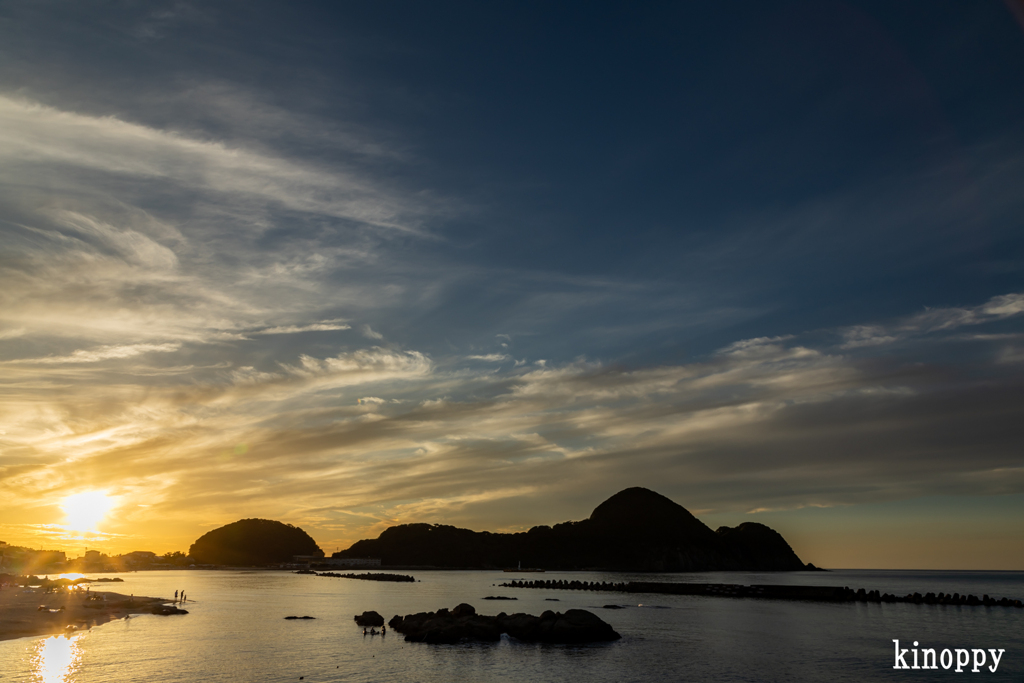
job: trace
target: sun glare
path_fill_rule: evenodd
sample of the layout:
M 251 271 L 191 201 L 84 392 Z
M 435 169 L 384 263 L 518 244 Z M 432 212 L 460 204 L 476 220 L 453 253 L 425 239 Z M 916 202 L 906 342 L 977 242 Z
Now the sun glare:
M 97 526 L 104 518 L 108 512 L 114 505 L 114 501 L 103 492 L 99 491 L 88 491 L 66 497 L 61 506 L 64 512 L 68 528 L 75 531 L 95 531 Z
M 37 679 L 42 683 L 67 683 L 73 680 L 81 657 L 80 638 L 79 634 L 70 636 L 55 636 L 39 641 L 35 649 L 33 657 Z

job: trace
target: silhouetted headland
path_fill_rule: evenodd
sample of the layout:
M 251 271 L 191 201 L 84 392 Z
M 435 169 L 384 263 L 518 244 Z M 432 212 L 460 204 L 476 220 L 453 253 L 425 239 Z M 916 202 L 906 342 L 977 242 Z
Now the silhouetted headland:
M 779 533 L 762 524 L 751 522 L 712 531 L 684 508 L 664 496 L 644 488 L 627 488 L 600 504 L 586 520 L 536 527 L 521 533 L 478 532 L 444 525 L 408 524 L 387 528 L 378 538 L 359 541 L 346 550 L 333 554 L 335 558 L 375 557 L 387 566 L 429 566 L 441 568 L 505 568 L 519 565 L 549 569 L 594 569 L 655 572 L 743 570 L 758 571 L 792 571 L 816 569 L 803 563 Z

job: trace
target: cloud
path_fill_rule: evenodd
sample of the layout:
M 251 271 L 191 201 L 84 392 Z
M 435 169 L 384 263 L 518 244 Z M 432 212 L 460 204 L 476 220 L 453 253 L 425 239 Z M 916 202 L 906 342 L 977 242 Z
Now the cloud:
M 493 354 L 479 355 L 473 355 L 467 356 L 467 359 L 472 360 L 477 360 L 491 362 L 504 362 L 510 358 L 509 355 L 492 353 Z
M 181 343 L 167 343 L 163 344 L 140 344 L 107 346 L 90 349 L 79 349 L 66 356 L 51 356 L 4 361 L 5 363 L 26 364 L 61 364 L 94 363 L 106 360 L 117 359 L 124 359 L 148 353 L 169 353 L 177 351 L 181 348 Z
M 424 354 L 414 351 L 397 351 L 376 347 L 339 355 L 334 357 L 319 359 L 306 355 L 301 355 L 298 366 L 282 365 L 285 370 L 292 375 L 305 378 L 322 377 L 336 378 L 340 377 L 351 378 L 359 377 L 369 381 L 402 377 L 420 377 L 430 373 L 433 364 Z
M 387 314 L 406 304 L 409 291 L 421 299 L 432 294 L 420 281 L 433 276 L 386 257 L 388 240 L 431 238 L 422 226 L 430 213 L 448 211 L 426 193 L 404 191 L 389 179 L 400 158 L 373 141 L 348 132 L 334 157 L 320 165 L 269 151 L 269 146 L 251 138 L 229 143 L 200 132 L 187 133 L 136 123 L 121 117 L 79 113 L 0 93 L 0 203 L 5 207 L 0 229 L 6 253 L 0 268 L 0 341 L 22 337 L 55 358 L 63 358 L 71 348 L 176 342 L 187 348 L 250 339 L 253 358 L 242 352 L 230 359 L 234 365 L 257 367 L 259 350 L 274 337 L 350 329 L 349 317 L 368 311 Z M 205 97 L 217 100 L 241 118 L 253 107 L 234 90 L 226 93 L 196 85 Z M 292 127 L 287 110 L 262 108 L 260 113 L 274 129 L 314 132 L 313 120 Z
M 1010 345 L 1003 348 L 998 357 L 998 362 L 1003 363 L 1024 363 L 1024 347 L 1014 345 Z
M 315 331 L 327 331 L 346 330 L 351 329 L 351 326 L 345 323 L 343 319 L 338 319 L 334 320 L 327 320 L 305 325 L 292 325 L 278 326 L 262 329 L 253 334 L 267 335 L 284 334 L 291 334 Z
M 719 350 L 717 353 L 740 356 L 753 356 L 776 353 L 780 347 L 779 344 L 793 338 L 793 335 L 769 337 L 761 337 L 736 341 Z
M 83 242 L 95 244 L 101 249 L 108 250 L 131 264 L 151 270 L 174 270 L 178 265 L 178 260 L 173 251 L 141 233 L 130 229 L 119 228 L 83 214 L 66 210 L 52 210 L 51 214 L 55 223 L 65 228 Z
M 374 340 L 383 340 L 383 335 L 378 332 L 374 331 L 368 324 L 361 325 L 361 331 L 364 336 L 369 339 Z
M 849 349 L 890 344 L 916 336 L 951 331 L 961 327 L 986 324 L 1014 317 L 1024 312 L 1024 293 L 1011 293 L 994 297 L 982 305 L 965 308 L 952 307 L 946 308 L 931 308 L 889 324 L 877 324 L 852 326 L 841 331 L 844 340 L 843 347 Z
M 374 228 L 423 234 L 409 219 L 416 211 L 415 205 L 398 195 L 385 193 L 354 174 L 337 169 L 323 169 L 277 157 L 132 123 L 113 117 L 87 116 L 0 94 L 0 160 L 7 169 L 8 176 L 18 172 L 34 175 L 41 169 L 58 168 L 130 177 L 139 181 L 167 182 L 196 192 L 235 195 L 272 203 L 296 211 L 352 220 Z

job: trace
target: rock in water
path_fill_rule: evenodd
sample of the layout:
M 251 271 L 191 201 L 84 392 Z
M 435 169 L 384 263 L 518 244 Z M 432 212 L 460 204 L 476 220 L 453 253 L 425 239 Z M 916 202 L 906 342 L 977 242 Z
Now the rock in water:
M 188 614 L 188 611 L 169 605 L 156 605 L 151 608 L 151 613 L 157 615 L 171 615 Z
M 453 644 L 465 640 L 497 642 L 503 632 L 521 641 L 563 644 L 573 644 L 614 641 L 621 637 L 611 626 L 589 611 L 572 608 L 563 614 L 546 610 L 540 617 L 527 614 L 499 615 L 494 617 L 478 615 L 473 607 L 467 604 L 462 604 L 450 611 L 444 609 L 432 612 L 393 617 L 389 623 L 393 630 L 404 634 L 406 641 L 439 644 Z
M 457 617 L 468 617 L 476 615 L 476 611 L 474 607 L 465 603 L 461 603 L 451 611 L 452 616 Z
M 358 626 L 371 626 L 369 627 L 383 626 L 385 622 L 384 617 L 375 611 L 365 611 L 361 615 L 357 615 L 353 618 Z
M 599 617 L 591 612 L 580 609 L 571 609 L 563 614 L 557 612 L 547 620 L 542 620 L 540 641 L 552 643 L 571 643 L 602 642 L 618 640 L 621 636 Z

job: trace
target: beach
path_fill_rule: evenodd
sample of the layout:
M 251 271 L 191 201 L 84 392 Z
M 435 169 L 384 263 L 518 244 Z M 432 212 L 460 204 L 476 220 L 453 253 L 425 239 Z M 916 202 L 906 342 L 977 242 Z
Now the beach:
M 32 636 L 60 634 L 75 630 L 85 629 L 117 619 L 124 619 L 136 614 L 177 613 L 177 609 L 166 604 L 172 601 L 163 598 L 126 595 L 113 592 L 59 589 L 49 593 L 42 587 L 27 587 L 8 585 L 0 589 L 0 640 L 4 640 Z

